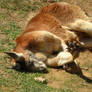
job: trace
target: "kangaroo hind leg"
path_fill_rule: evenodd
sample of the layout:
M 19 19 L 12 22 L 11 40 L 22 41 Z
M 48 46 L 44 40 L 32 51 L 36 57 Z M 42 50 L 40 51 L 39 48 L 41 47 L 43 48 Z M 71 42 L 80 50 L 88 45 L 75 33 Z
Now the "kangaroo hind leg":
M 92 23 L 91 22 L 80 19 L 78 19 L 73 23 L 69 24 L 70 29 L 75 31 L 84 32 L 88 34 L 88 35 L 92 37 Z

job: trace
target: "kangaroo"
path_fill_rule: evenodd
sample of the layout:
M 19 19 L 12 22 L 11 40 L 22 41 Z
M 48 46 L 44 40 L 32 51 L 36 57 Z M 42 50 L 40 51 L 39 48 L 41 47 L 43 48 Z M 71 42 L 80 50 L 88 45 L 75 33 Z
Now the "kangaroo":
M 66 43 L 68 42 L 66 41 L 71 41 L 76 40 L 76 35 L 69 31 L 62 28 L 61 23 L 53 16 L 46 13 L 46 14 L 39 13 L 39 14 L 32 18 L 29 22 L 26 29 L 25 30 L 16 40 L 16 45 L 14 49 L 14 52 L 7 52 L 7 54 L 14 58 L 15 65 L 17 62 L 17 66 L 18 64 L 22 65 L 19 67 L 26 67 L 27 65 L 27 69 L 33 71 L 43 71 L 47 69 L 47 66 L 55 67 L 56 66 L 61 66 L 65 64 L 73 61 L 73 57 L 71 53 L 67 50 L 68 47 Z M 38 52 L 40 52 L 44 54 L 46 58 L 44 61 L 39 60 L 35 55 Z M 56 55 L 56 59 L 59 61 L 53 61 L 53 57 L 52 59 L 48 59 L 52 53 L 57 52 L 58 52 L 58 55 Z
M 91 23 L 89 22 L 87 17 L 81 9 L 72 5 L 65 3 L 56 3 L 46 7 L 45 7 L 35 16 L 29 21 L 24 31 L 16 40 L 16 45 L 14 49 L 14 52 L 5 52 L 12 57 L 13 57 L 13 61 L 16 66 L 18 65 L 21 68 L 26 68 L 27 70 L 34 71 L 47 71 L 47 66 L 54 67 L 58 66 L 62 66 L 66 64 L 74 61 L 76 59 L 72 56 L 74 55 L 68 50 L 69 46 L 66 44 L 69 42 L 73 43 L 72 42 L 74 41 L 79 42 L 80 38 L 75 32 L 81 33 L 82 32 L 87 33 L 89 36 L 89 31 L 91 35 L 91 26 L 88 25 L 87 27 L 86 25 L 87 23 L 90 24 L 91 25 Z M 52 54 L 57 52 L 58 54 L 54 56 L 54 55 Z M 81 24 L 82 26 L 78 26 L 78 24 Z M 77 9 L 79 9 L 78 11 L 77 13 Z M 83 46 L 85 45 L 83 42 Z M 40 53 L 40 57 L 39 54 L 36 53 Z M 83 27 L 84 24 L 85 27 Z M 72 30 L 74 31 L 69 31 Z M 44 59 L 41 58 L 43 57 Z M 87 21 L 86 23 L 86 19 Z M 81 21 L 83 22 L 80 22 Z

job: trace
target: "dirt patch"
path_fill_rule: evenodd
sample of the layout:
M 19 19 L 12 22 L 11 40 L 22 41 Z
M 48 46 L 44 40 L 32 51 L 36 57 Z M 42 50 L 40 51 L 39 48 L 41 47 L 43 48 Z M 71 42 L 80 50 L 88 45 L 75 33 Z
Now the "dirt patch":
M 28 22 L 31 18 L 37 14 L 37 12 L 31 12 L 24 18 L 26 19 L 21 19 L 20 21 L 18 17 L 16 20 L 16 21 L 18 24 L 22 29 L 26 29 L 25 28 Z
M 31 12 L 24 18 L 26 19 L 21 19 L 20 21 L 18 17 L 16 20 L 16 21 L 21 28 L 24 29 L 25 29 L 26 26 L 28 22 L 31 18 L 37 14 L 36 12 Z
M 4 53 L 0 52 L 0 55 L 1 57 L 5 55 Z
M 64 80 L 69 80 L 70 76 L 70 74 L 69 74 L 63 70 L 61 69 L 57 70 L 59 69 L 50 69 L 50 72 L 44 76 L 46 77 L 44 78 L 48 79 L 48 86 L 50 86 L 54 88 L 61 88 L 64 87 L 62 88 L 66 87 L 62 84 L 64 84 Z
M 65 88 L 69 87 L 70 84 L 72 86 L 69 88 L 74 87 L 78 87 L 82 85 L 83 87 L 83 85 L 87 85 L 87 81 L 86 83 L 87 80 L 92 81 L 92 74 L 89 72 L 92 71 L 92 67 L 89 65 L 92 65 L 91 56 L 92 58 L 92 53 L 90 51 L 86 50 L 86 51 L 80 53 L 80 55 L 77 60 L 79 63 L 80 61 L 80 66 L 83 67 L 88 67 L 88 70 L 82 70 L 84 76 L 81 77 L 80 78 L 78 74 L 72 74 L 68 72 L 64 71 L 66 70 L 58 69 L 50 69 L 49 73 L 45 75 L 45 78 L 48 79 L 48 86 L 50 86 L 54 88 Z M 89 90 L 87 89 L 88 90 L 84 92 L 86 92 Z M 88 62 L 89 60 L 89 64 Z M 83 82 L 85 83 L 82 83 Z M 80 91 L 80 88 L 79 89 Z
M 6 38 L 6 35 L 2 34 L 0 34 L 0 39 L 2 39 Z
M 85 51 L 80 53 L 79 58 L 78 56 L 77 60 L 80 64 L 80 66 L 87 66 L 92 65 L 92 52 L 88 50 Z

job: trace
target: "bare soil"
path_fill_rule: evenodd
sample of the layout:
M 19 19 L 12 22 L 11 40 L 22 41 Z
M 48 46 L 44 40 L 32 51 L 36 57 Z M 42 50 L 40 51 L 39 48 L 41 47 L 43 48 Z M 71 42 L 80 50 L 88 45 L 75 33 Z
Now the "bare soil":
M 72 85 L 74 86 L 75 84 L 75 87 L 79 85 L 81 85 L 82 80 L 84 83 L 86 80 L 87 79 L 83 77 L 79 77 L 80 75 L 75 73 L 73 74 L 70 73 L 65 71 L 66 70 L 60 69 L 50 69 L 49 73 L 45 75 L 45 78 L 48 79 L 48 85 L 54 88 L 63 88 L 67 87 L 65 84 L 66 81 L 70 81 L 73 83 Z M 92 61 L 91 56 L 92 58 L 92 53 L 91 52 L 87 50 L 88 51 L 81 52 L 78 58 L 77 57 L 77 62 L 81 63 L 80 64 L 80 67 L 84 69 L 81 69 L 83 73 L 83 75 L 89 79 L 90 79 L 91 82 L 92 80 L 92 72 L 91 74 L 92 70 L 92 66 L 91 68 L 92 64 Z M 70 80 L 73 78 L 75 78 L 73 79 L 75 80 L 73 81 Z M 73 82 L 76 81 L 78 81 L 79 82 L 75 82 L 77 83 Z M 77 68 L 75 71 L 76 73 Z M 88 68 L 88 70 L 85 69 Z M 72 83 L 68 83 L 70 84 Z M 86 90 L 85 92 L 87 92 Z M 78 80 L 81 80 L 79 81 Z
M 7 35 L 1 34 L 0 35 L 0 39 L 4 39 L 6 36 Z

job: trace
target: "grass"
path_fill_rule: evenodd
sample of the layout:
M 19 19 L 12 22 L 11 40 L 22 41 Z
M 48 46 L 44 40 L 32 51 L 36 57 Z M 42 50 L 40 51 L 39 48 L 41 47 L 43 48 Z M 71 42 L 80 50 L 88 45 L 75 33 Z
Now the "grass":
M 34 2 L 29 2 L 32 0 L 22 0 L 22 2 L 19 0 L 1 0 L 0 3 L 0 92 L 78 92 L 77 89 L 80 88 L 84 88 L 88 87 L 89 89 L 91 88 L 90 84 L 85 87 L 82 85 L 77 85 L 76 87 L 72 84 L 75 84 L 79 82 L 79 81 L 82 82 L 82 80 L 77 76 L 71 75 L 71 77 L 70 79 L 65 81 L 65 82 L 62 84 L 66 86 L 66 88 L 57 89 L 50 87 L 45 84 L 38 82 L 34 80 L 34 77 L 41 76 L 43 76 L 43 74 L 39 73 L 32 73 L 20 72 L 12 69 L 12 64 L 10 62 L 10 57 L 4 54 L 3 52 L 7 51 L 11 51 L 14 48 L 15 44 L 15 40 L 23 31 L 23 25 L 21 26 L 20 27 L 20 22 L 23 23 L 26 19 L 27 13 L 28 15 L 30 11 L 33 12 L 38 12 L 40 8 L 48 4 L 43 2 L 45 0 L 34 0 Z M 4 37 L 1 36 L 4 35 Z M 72 78 L 73 76 L 74 78 L 74 79 Z M 56 80 L 58 79 L 53 79 Z

